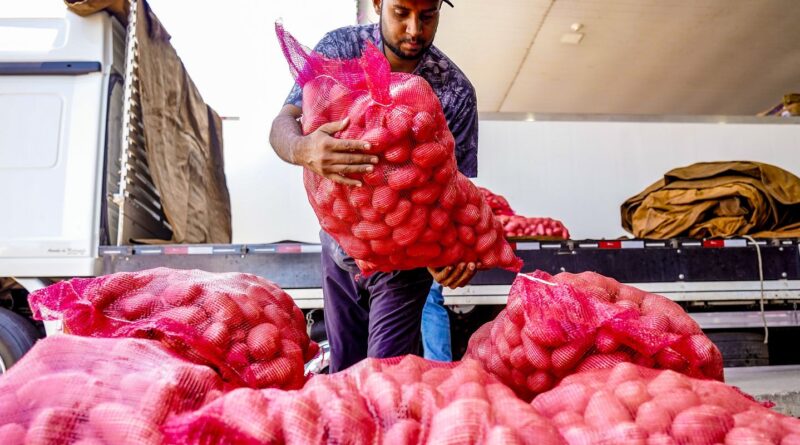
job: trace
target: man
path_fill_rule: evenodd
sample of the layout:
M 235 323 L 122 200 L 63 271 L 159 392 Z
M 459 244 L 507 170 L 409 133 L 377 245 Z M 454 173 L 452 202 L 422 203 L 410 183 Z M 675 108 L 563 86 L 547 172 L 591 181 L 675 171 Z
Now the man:
M 439 269 L 425 268 L 387 273 L 375 273 L 366 278 L 359 276 L 359 271 L 354 262 L 328 234 L 320 232 L 322 250 L 324 315 L 331 352 L 330 372 L 338 372 L 367 357 L 389 357 L 419 352 L 421 314 L 434 278 L 441 285 L 455 288 L 466 285 L 475 273 L 478 265 L 462 263 Z M 450 129 L 456 141 L 456 158 L 460 171 L 471 178 L 477 174 L 477 157 L 478 123 L 475 91 L 465 75 L 440 51 L 432 45 L 439 21 L 440 9 L 444 0 L 373 0 L 373 5 L 380 18 L 379 24 L 346 27 L 327 33 L 314 49 L 329 58 L 348 59 L 359 57 L 366 42 L 373 42 L 387 58 L 393 71 L 417 74 L 428 81 L 439 98 Z M 280 158 L 287 162 L 305 167 L 336 182 L 352 186 L 361 186 L 360 181 L 346 177 L 347 173 L 363 173 L 371 171 L 378 158 L 363 152 L 369 145 L 362 141 L 335 139 L 331 135 L 348 127 L 348 119 L 323 125 L 317 130 L 303 137 L 299 121 L 302 104 L 302 91 L 296 84 L 272 125 L 270 143 Z

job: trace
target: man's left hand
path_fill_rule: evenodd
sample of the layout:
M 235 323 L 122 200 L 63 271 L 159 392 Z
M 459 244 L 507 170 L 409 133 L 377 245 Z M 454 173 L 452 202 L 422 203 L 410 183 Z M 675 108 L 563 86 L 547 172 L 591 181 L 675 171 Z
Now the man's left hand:
M 475 262 L 465 263 L 463 262 L 453 266 L 448 266 L 441 268 L 427 268 L 435 280 L 442 285 L 451 289 L 454 289 L 462 287 L 469 283 L 469 282 L 475 274 L 480 266 L 480 263 L 473 263 Z

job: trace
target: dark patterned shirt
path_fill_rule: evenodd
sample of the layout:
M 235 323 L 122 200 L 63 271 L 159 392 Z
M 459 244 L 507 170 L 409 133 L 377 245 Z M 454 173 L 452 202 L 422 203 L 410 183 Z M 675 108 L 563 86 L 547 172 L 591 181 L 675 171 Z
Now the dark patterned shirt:
M 473 87 L 462 71 L 433 44 L 425 53 L 413 73 L 422 77 L 429 83 L 440 101 L 450 130 L 454 137 L 456 144 L 455 153 L 459 171 L 469 178 L 477 176 L 478 115 L 476 95 Z M 367 41 L 373 42 L 382 52 L 383 44 L 378 23 L 345 27 L 333 31 L 325 35 L 314 50 L 330 58 L 349 59 L 360 57 L 363 47 Z M 292 104 L 302 108 L 302 89 L 295 84 L 285 103 Z

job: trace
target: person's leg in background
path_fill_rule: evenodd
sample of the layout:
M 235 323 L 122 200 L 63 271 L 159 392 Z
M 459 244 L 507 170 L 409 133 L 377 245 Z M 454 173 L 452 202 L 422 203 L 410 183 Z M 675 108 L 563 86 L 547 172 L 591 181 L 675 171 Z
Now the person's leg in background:
M 324 305 L 323 309 L 325 321 L 326 334 L 331 350 L 329 369 L 330 373 L 341 371 L 367 357 L 368 321 L 369 315 L 368 311 L 353 279 L 351 272 L 343 269 L 334 259 L 333 245 L 322 238 L 322 264 L 323 280 L 322 284 Z
M 369 325 L 368 356 L 379 358 L 394 357 L 409 354 L 419 354 L 422 310 L 433 279 L 426 268 L 386 273 L 376 273 L 359 281 L 359 286 L 369 294 Z
M 428 294 L 422 315 L 422 341 L 424 353 L 424 358 L 431 360 L 442 361 L 452 361 L 451 336 L 449 317 L 447 310 L 444 306 L 444 301 L 441 284 L 433 282 Z

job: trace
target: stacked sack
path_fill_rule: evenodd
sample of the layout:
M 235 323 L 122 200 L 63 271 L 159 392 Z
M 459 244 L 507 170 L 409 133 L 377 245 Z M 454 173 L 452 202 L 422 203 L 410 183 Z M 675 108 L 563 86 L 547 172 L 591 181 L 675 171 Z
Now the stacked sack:
M 487 370 L 513 389 L 522 399 L 529 400 L 535 395 L 551 388 L 561 379 L 572 373 L 611 367 L 622 362 L 631 362 L 654 368 L 675 370 L 691 376 L 722 380 L 722 358 L 718 349 L 702 332 L 698 325 L 675 303 L 662 296 L 647 293 L 596 274 L 586 273 L 575 275 L 564 273 L 554 276 L 538 271 L 531 274 L 520 274 L 512 285 L 506 308 L 493 321 L 486 324 L 472 335 L 465 357 L 478 359 Z
M 139 272 L 125 272 L 94 278 L 64 281 L 32 293 L 29 302 L 37 319 L 62 319 L 64 330 L 74 335 L 100 337 L 132 337 L 156 339 L 185 359 L 215 367 L 227 382 L 237 386 L 245 385 L 256 388 L 271 387 L 289 389 L 301 388 L 304 382 L 304 363 L 316 355 L 319 347 L 308 338 L 304 316 L 291 297 L 273 283 L 254 275 L 235 273 L 216 274 L 197 270 L 177 270 L 158 268 Z
M 654 370 L 622 362 L 611 369 L 583 372 L 567 377 L 555 388 L 535 398 L 531 405 L 540 413 L 553 421 L 569 445 L 617 444 L 622 445 L 709 445 L 720 443 L 728 445 L 800 445 L 800 420 L 773 412 L 735 389 L 720 382 L 693 379 L 669 370 Z
M 506 237 L 511 238 L 531 237 L 543 239 L 569 239 L 570 235 L 568 230 L 562 222 L 551 218 L 541 217 L 526 217 L 518 215 L 507 216 L 502 215 L 497 217 L 498 221 L 503 225 L 503 229 Z
M 503 233 L 506 238 L 527 238 L 531 237 L 541 239 L 569 239 L 570 235 L 568 230 L 561 221 L 545 217 L 527 217 L 519 215 L 511 208 L 506 198 L 501 195 L 496 194 L 486 188 L 478 187 L 483 194 L 485 200 L 491 209 L 496 218 L 503 228 Z
M 364 153 L 376 155 L 379 159 L 372 172 L 351 176 L 364 182 L 361 188 L 336 183 L 308 169 L 304 169 L 304 183 L 310 203 L 323 229 L 333 237 L 356 262 L 365 276 L 373 272 L 447 266 L 460 262 L 480 262 L 485 269 L 497 267 L 518 271 L 522 264 L 504 238 L 502 227 L 495 219 L 480 190 L 458 171 L 454 153 L 455 143 L 437 97 L 428 83 L 420 76 L 390 72 L 390 64 L 374 45 L 367 44 L 360 59 L 352 60 L 329 59 L 304 48 L 280 26 L 276 25 L 278 36 L 293 75 L 303 90 L 302 130 L 307 135 L 324 124 L 349 118 L 348 128 L 333 135 L 337 138 L 369 142 L 370 148 Z
M 491 209 L 495 216 L 499 216 L 503 215 L 507 216 L 511 216 L 516 214 L 504 196 L 494 193 L 488 189 L 483 187 L 477 187 L 482 193 L 487 204 Z
M 221 394 L 222 382 L 211 368 L 186 362 L 175 356 L 157 342 L 137 339 L 101 339 L 60 335 L 42 340 L 0 379 L 0 445 L 40 444 L 155 445 L 164 442 L 160 427 L 168 416 L 194 410 Z
M 559 444 L 563 443 L 552 423 L 536 413 L 532 407 L 516 398 L 512 392 L 489 375 L 475 362 L 448 363 L 432 362 L 413 356 L 380 360 L 368 359 L 343 372 L 328 376 L 316 376 L 300 391 L 253 390 L 245 389 L 229 393 L 197 411 L 172 418 L 164 427 L 167 443 L 242 444 L 282 443 L 303 445 L 329 443 L 368 444 L 378 443 L 395 444 Z

